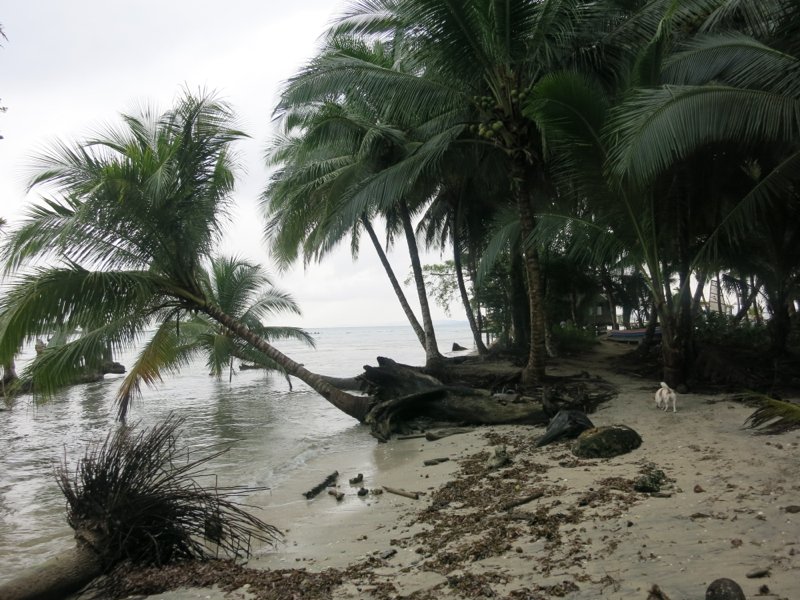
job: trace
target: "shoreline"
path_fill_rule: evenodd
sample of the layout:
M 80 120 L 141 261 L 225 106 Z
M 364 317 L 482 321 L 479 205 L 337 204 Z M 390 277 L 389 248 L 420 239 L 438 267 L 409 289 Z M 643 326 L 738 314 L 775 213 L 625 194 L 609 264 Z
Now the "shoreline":
M 657 384 L 609 371 L 596 355 L 590 361 L 563 359 L 547 371 L 553 375 L 570 375 L 587 369 L 618 387 L 618 395 L 589 416 L 596 425 L 625 424 L 639 432 L 644 443 L 633 452 L 610 459 L 576 459 L 565 442 L 534 448 L 543 428 L 523 426 L 483 427 L 432 442 L 422 439 L 396 440 L 370 448 L 319 457 L 279 489 L 249 498 L 248 504 L 260 507 L 254 513 L 285 532 L 285 542 L 276 549 L 259 549 L 246 565 L 252 569 L 322 571 L 351 569 L 328 596 L 297 596 L 344 598 L 458 598 L 489 597 L 509 599 L 562 597 L 575 600 L 645 598 L 655 584 L 671 599 L 702 598 L 710 581 L 725 576 L 740 584 L 748 598 L 759 596 L 787 599 L 800 597 L 800 513 L 800 477 L 800 430 L 766 437 L 740 427 L 754 409 L 706 394 L 680 394 L 677 413 L 657 411 L 652 398 Z M 228 592 L 215 588 L 184 588 L 149 597 L 166 600 L 254 598 L 256 589 Z M 652 463 L 674 481 L 662 498 L 631 490 L 629 484 Z M 385 492 L 359 498 L 348 480 L 362 472 L 367 489 L 388 486 L 424 493 L 417 501 Z M 340 490 L 346 493 L 341 503 L 324 491 L 311 501 L 300 495 L 337 470 Z M 499 445 L 504 445 L 512 459 L 510 466 L 489 471 L 485 463 Z M 509 510 L 503 508 L 509 501 L 528 496 L 540 491 L 542 496 Z M 423 461 L 435 458 L 450 459 L 429 467 Z

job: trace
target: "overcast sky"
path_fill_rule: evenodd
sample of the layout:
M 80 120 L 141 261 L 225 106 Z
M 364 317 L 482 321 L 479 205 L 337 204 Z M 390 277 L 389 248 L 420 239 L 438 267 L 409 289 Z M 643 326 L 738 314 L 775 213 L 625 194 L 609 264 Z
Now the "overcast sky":
M 236 109 L 242 128 L 253 138 L 238 145 L 245 169 L 236 188 L 236 209 L 222 250 L 251 258 L 268 267 L 279 286 L 294 295 L 303 310 L 303 318 L 283 317 L 280 324 L 316 327 L 406 323 L 405 318 L 372 248 L 365 245 L 357 262 L 353 263 L 346 247 L 321 264 L 277 274 L 262 241 L 263 222 L 257 200 L 269 177 L 262 159 L 272 130 L 271 117 L 282 84 L 313 55 L 327 26 L 346 4 L 342 1 L 208 0 L 113 1 L 103 0 L 18 0 L 4 3 L 0 11 L 0 20 L 7 38 L 0 49 L 0 104 L 9 108 L 0 121 L 0 216 L 13 223 L 36 196 L 25 194 L 28 158 L 54 139 L 76 140 L 105 124 L 117 122 L 119 113 L 136 111 L 143 104 L 156 104 L 161 110 L 169 107 L 183 88 L 215 90 Z M 407 254 L 401 246 L 391 257 L 399 280 L 404 280 L 410 270 Z M 426 256 L 427 262 L 439 262 L 442 258 L 436 253 Z M 443 312 L 432 304 L 435 319 L 445 317 Z M 407 288 L 408 299 L 416 306 L 413 292 Z

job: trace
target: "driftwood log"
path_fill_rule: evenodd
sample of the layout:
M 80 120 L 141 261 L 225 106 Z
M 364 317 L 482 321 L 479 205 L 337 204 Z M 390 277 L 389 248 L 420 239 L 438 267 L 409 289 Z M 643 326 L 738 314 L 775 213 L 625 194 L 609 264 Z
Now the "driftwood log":
M 374 401 L 365 421 L 371 428 L 372 433 L 379 441 L 387 441 L 396 430 L 399 423 L 421 417 L 454 423 L 473 424 L 546 424 L 549 419 L 541 403 L 536 401 L 509 403 L 495 398 L 490 391 L 457 385 L 445 385 L 438 379 L 414 367 L 403 365 L 384 357 L 378 357 L 378 367 L 365 366 L 363 374 L 359 378 Z

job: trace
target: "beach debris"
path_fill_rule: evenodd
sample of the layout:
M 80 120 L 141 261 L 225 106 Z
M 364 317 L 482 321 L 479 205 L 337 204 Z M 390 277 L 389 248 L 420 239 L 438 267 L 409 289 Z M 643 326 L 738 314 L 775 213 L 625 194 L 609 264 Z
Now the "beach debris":
M 701 493 L 705 492 L 704 488 L 701 485 L 697 484 L 696 484 L 693 489 L 694 492 L 697 493 Z
M 366 488 L 362 487 L 358 490 L 357 495 L 360 497 L 366 496 L 369 492 Z
M 500 510 L 505 511 L 511 510 L 511 509 L 528 503 L 532 501 L 540 498 L 544 496 L 544 490 L 539 489 L 534 491 L 534 492 L 525 496 L 505 503 L 501 505 Z
M 334 471 L 333 473 L 328 476 L 319 484 L 315 486 L 310 490 L 301 494 L 307 499 L 311 499 L 319 494 L 323 490 L 335 484 L 339 474 L 338 471 Z
M 328 490 L 328 494 L 333 496 L 335 497 L 337 501 L 342 501 L 345 495 L 344 492 L 342 492 L 336 489 L 332 488 Z
M 745 600 L 745 595 L 740 585 L 734 581 L 728 578 L 718 578 L 709 585 L 706 591 L 705 600 Z
M 641 476 L 637 477 L 633 484 L 634 491 L 653 494 L 661 491 L 662 486 L 668 481 L 666 474 L 653 463 L 649 463 L 643 467 Z
M 648 595 L 647 600 L 670 600 L 669 596 L 661 590 L 659 586 L 655 584 L 653 584 L 650 590 Z
M 489 460 L 487 466 L 490 471 L 503 467 L 511 463 L 512 460 L 504 445 L 496 447 L 493 456 Z
M 396 555 L 397 554 L 397 550 L 393 548 L 390 548 L 379 553 L 380 558 L 385 560 L 390 558 Z
M 430 431 L 425 434 L 425 439 L 429 441 L 435 441 L 447 437 L 454 435 L 472 432 L 474 430 L 471 428 L 446 428 L 434 431 Z
M 766 577 L 770 575 L 770 569 L 767 567 L 760 567 L 751 570 L 745 574 L 747 578 L 759 578 Z
M 435 458 L 426 460 L 423 462 L 424 466 L 434 466 L 450 460 L 448 457 L 442 457 L 438 458 Z
M 584 412 L 576 410 L 560 410 L 556 414 L 550 421 L 545 433 L 536 443 L 536 447 L 541 447 L 555 441 L 563 439 L 571 439 L 580 435 L 583 431 L 593 428 L 594 425 Z
M 800 505 L 789 505 L 783 508 L 784 512 L 793 514 L 796 513 L 800 513 Z
M 464 347 L 455 342 L 454 342 L 452 346 L 452 351 L 463 351 L 468 349 Z
M 352 478 L 349 479 L 349 483 L 352 485 L 356 485 L 362 483 L 364 478 L 362 473 L 359 473 L 356 477 Z
M 416 500 L 419 499 L 419 492 L 411 492 L 404 490 L 390 487 L 386 486 L 382 486 L 385 491 L 389 493 L 405 497 Z
M 374 488 L 369 490 L 372 495 L 379 495 L 383 494 L 383 489 L 379 488 Z
M 580 434 L 572 449 L 573 454 L 582 458 L 609 458 L 630 452 L 640 446 L 642 442 L 640 435 L 630 427 L 623 425 L 611 425 L 587 430 Z
M 426 434 L 424 433 L 418 433 L 414 434 L 408 434 L 395 436 L 397 440 L 406 440 L 426 438 Z

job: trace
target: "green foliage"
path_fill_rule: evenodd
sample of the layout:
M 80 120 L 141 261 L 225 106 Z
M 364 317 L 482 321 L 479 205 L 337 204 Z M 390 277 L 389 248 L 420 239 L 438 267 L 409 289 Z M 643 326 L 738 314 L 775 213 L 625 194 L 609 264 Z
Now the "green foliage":
M 551 337 L 558 353 L 567 355 L 585 352 L 590 350 L 599 343 L 593 329 L 580 327 L 570 323 L 565 324 L 552 327 L 551 332 Z
M 429 295 L 444 312 L 448 317 L 451 316 L 450 309 L 452 302 L 456 300 L 458 292 L 458 285 L 455 270 L 454 261 L 449 260 L 444 263 L 425 265 L 422 268 L 425 285 Z M 404 281 L 405 285 L 410 285 L 413 281 L 413 272 Z
M 729 315 L 711 311 L 702 311 L 695 319 L 695 338 L 698 342 L 733 348 L 738 348 L 758 350 L 765 350 L 769 348 L 770 340 L 769 328 L 765 325 L 743 320 L 738 323 Z

